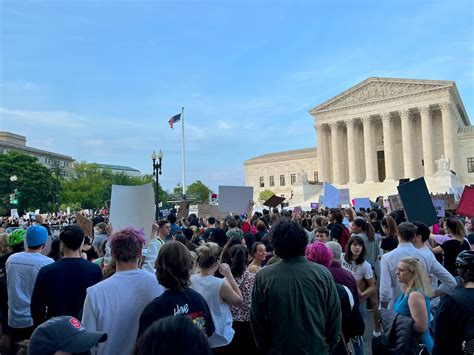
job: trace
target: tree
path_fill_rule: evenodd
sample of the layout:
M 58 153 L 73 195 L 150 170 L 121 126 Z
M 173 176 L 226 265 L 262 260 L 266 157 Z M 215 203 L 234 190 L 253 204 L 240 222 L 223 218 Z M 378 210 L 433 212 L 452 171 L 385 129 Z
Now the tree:
M 209 194 L 213 192 L 203 183 L 199 179 L 187 187 L 186 194 L 189 199 L 194 203 L 200 204 L 203 203 L 209 203 Z M 183 188 L 182 190 L 182 186 L 179 182 L 173 190 L 173 194 L 176 196 L 182 196 Z
M 259 200 L 264 202 L 274 195 L 276 194 L 272 191 L 268 189 L 261 191 L 259 195 Z
M 61 203 L 68 205 L 79 203 L 83 208 L 90 209 L 88 208 L 97 209 L 103 207 L 106 201 L 111 199 L 112 184 L 132 186 L 154 182 L 154 178 L 150 175 L 146 175 L 139 177 L 131 177 L 123 173 L 115 174 L 110 170 L 106 169 L 101 169 L 95 164 L 91 164 L 84 162 L 75 164 L 73 168 L 72 177 L 68 180 L 63 180 L 60 193 Z M 159 191 L 160 201 L 166 200 L 166 193 L 159 185 Z
M 54 179 L 50 170 L 39 162 L 37 158 L 20 152 L 10 151 L 6 154 L 0 154 L 0 205 L 3 209 L 2 214 L 4 214 L 11 208 L 17 208 L 19 212 L 23 211 L 39 209 L 43 211 L 48 211 L 51 207 L 51 199 Z M 16 195 L 17 205 L 10 205 L 10 196 L 16 188 L 17 192 Z M 16 181 L 10 181 L 11 176 L 16 176 Z

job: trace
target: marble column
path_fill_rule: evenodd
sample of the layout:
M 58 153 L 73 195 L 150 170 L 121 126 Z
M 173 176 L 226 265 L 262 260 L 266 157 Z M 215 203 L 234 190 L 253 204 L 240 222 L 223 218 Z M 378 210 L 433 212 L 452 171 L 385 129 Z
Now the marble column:
M 350 119 L 345 121 L 347 129 L 347 135 L 348 157 L 348 161 L 349 183 L 356 183 L 358 179 L 357 172 L 356 153 L 355 138 L 354 140 L 355 133 L 354 129 L 355 129 L 355 119 Z
M 454 130 L 451 113 L 451 103 L 448 102 L 440 104 L 442 116 L 443 139 L 444 151 L 445 158 L 449 158 L 450 162 L 450 169 L 456 171 L 457 167 L 455 163 L 456 156 L 455 153 L 455 139 L 457 138 Z
M 363 125 L 364 147 L 365 163 L 366 173 L 366 177 L 365 182 L 376 182 L 375 175 L 375 166 L 374 145 L 372 131 L 372 118 L 368 116 L 362 118 Z
M 318 177 L 319 181 L 323 181 L 324 182 L 326 178 L 325 171 L 325 161 L 324 157 L 325 153 L 324 144 L 324 139 L 323 137 L 324 133 L 322 124 L 315 124 L 314 126 L 316 130 L 317 140 L 317 146 L 318 168 Z
M 339 127 L 337 122 L 330 123 L 331 132 L 331 136 L 332 156 L 333 178 L 333 183 L 339 184 L 341 183 L 341 179 L 340 160 L 341 156 L 339 153 L 340 144 L 339 139 Z
M 429 177 L 434 175 L 434 167 L 433 146 L 432 144 L 433 140 L 433 136 L 432 121 L 430 115 L 430 110 L 429 106 L 424 106 L 419 108 L 420 115 L 421 119 L 422 141 L 423 156 L 424 168 L 424 175 Z
M 389 112 L 380 114 L 382 118 L 384 150 L 385 170 L 386 174 L 385 181 L 389 181 L 394 180 L 394 165 L 393 142 L 393 133 L 391 116 Z
M 401 123 L 402 147 L 403 154 L 404 178 L 408 178 L 413 179 L 415 176 L 414 172 L 413 155 L 412 139 L 411 138 L 412 127 L 410 113 L 408 109 L 400 111 Z

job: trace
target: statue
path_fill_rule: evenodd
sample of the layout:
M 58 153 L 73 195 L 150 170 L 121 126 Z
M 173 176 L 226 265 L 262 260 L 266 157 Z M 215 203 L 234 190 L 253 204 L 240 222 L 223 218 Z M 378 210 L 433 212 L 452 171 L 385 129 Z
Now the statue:
M 450 159 L 444 156 L 444 154 L 443 154 L 440 159 L 436 160 L 437 168 L 437 172 L 441 172 L 450 171 Z

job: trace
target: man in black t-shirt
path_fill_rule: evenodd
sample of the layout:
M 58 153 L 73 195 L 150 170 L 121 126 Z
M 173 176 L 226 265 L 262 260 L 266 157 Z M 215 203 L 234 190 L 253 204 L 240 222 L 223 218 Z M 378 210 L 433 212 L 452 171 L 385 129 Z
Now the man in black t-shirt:
M 87 288 L 96 284 L 102 279 L 102 274 L 99 266 L 81 258 L 81 247 L 84 240 L 84 232 L 76 225 L 71 225 L 64 228 L 59 237 L 61 241 L 61 249 L 63 253 L 64 257 L 51 264 L 41 268 L 36 279 L 31 301 L 31 313 L 35 327 L 52 317 L 64 315 L 72 316 L 78 318 L 83 306 L 86 295 Z

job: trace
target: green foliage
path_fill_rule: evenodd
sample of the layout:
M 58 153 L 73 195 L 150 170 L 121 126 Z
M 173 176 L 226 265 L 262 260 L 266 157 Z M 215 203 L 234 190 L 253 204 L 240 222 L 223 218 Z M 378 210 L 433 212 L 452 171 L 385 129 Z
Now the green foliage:
M 71 174 L 73 176 L 68 180 L 62 181 L 60 196 L 60 200 L 63 205 L 70 206 L 78 202 L 82 208 L 93 209 L 104 207 L 106 201 L 111 199 L 111 190 L 113 184 L 130 186 L 146 184 L 155 181 L 152 175 L 146 175 L 139 177 L 131 177 L 123 173 L 115 174 L 110 170 L 103 170 L 98 168 L 97 164 L 91 164 L 84 162 L 76 163 Z M 159 193 L 160 197 L 164 197 L 166 193 L 159 186 Z
M 186 193 L 187 197 L 191 199 L 195 203 L 199 204 L 204 203 L 209 203 L 209 194 L 213 192 L 203 183 L 199 179 L 188 186 Z M 182 186 L 179 182 L 178 184 L 173 190 L 173 194 L 181 196 L 183 191 Z
M 51 207 L 51 199 L 54 179 L 50 170 L 39 162 L 37 158 L 20 152 L 10 151 L 6 154 L 0 154 L 0 206 L 3 214 L 13 207 L 10 203 L 10 195 L 17 188 L 16 198 L 18 203 L 15 207 L 20 213 L 24 211 L 39 209 L 42 211 L 48 211 Z M 18 178 L 16 182 L 10 181 L 10 177 L 14 175 Z
M 274 195 L 276 194 L 272 191 L 268 189 L 264 189 L 266 190 L 261 191 L 259 195 L 259 200 L 264 202 Z

